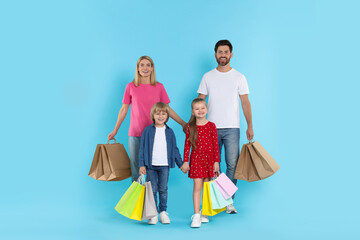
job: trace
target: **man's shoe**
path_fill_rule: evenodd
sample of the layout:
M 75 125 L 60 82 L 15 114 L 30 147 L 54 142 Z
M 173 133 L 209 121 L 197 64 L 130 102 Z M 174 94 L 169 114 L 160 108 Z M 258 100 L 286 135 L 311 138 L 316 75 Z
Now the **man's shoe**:
M 202 214 L 199 213 L 195 214 L 191 217 L 192 221 L 191 226 L 193 228 L 199 228 L 201 225 L 201 215 Z
M 160 214 L 160 222 L 163 224 L 170 224 L 170 220 L 168 216 L 168 213 L 166 211 L 162 211 Z
M 158 217 L 156 214 L 156 216 L 151 218 L 148 220 L 148 224 L 153 225 L 155 225 L 158 221 Z
M 226 213 L 231 214 L 237 213 L 237 211 L 233 205 L 234 204 L 229 204 L 231 205 L 226 206 Z

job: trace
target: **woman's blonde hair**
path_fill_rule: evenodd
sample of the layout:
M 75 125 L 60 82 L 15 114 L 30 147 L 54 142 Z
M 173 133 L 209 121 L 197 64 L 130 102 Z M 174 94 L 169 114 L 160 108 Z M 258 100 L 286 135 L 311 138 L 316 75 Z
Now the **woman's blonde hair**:
M 196 118 L 194 114 L 192 113 L 191 117 L 189 121 L 189 140 L 193 149 L 195 150 L 197 148 L 196 145 L 198 135 L 196 123 Z M 193 100 L 191 106 L 193 111 L 193 108 L 196 103 L 200 103 L 200 102 L 204 103 L 207 108 L 207 106 L 206 102 L 204 99 L 200 98 L 197 98 Z
M 155 121 L 154 117 L 155 113 L 159 112 L 157 111 L 166 112 L 167 114 L 167 118 L 165 122 L 165 124 L 168 120 L 170 116 L 170 109 L 168 105 L 162 102 L 157 102 L 159 103 L 154 104 L 151 109 L 151 118 L 154 123 L 155 123 Z
M 134 82 L 135 86 L 139 86 L 140 82 L 140 77 L 141 77 L 139 73 L 139 67 L 140 61 L 142 61 L 144 59 L 149 60 L 151 64 L 152 69 L 153 68 L 152 72 L 150 76 L 150 84 L 152 85 L 156 85 L 157 81 L 156 80 L 155 72 L 155 68 L 153 60 L 148 56 L 142 56 L 138 59 L 136 67 L 135 77 L 133 81 L 133 84 Z

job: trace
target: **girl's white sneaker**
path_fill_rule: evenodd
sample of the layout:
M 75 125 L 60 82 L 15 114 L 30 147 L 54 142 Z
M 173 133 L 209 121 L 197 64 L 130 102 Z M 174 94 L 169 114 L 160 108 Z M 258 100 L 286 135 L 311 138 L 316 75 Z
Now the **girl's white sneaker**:
M 209 219 L 207 215 L 202 215 L 202 211 L 200 211 L 201 217 L 201 222 L 204 223 L 208 223 L 209 221 Z
M 196 213 L 198 214 L 194 214 L 191 219 L 192 219 L 191 227 L 193 228 L 197 228 L 201 227 L 201 217 L 200 213 Z

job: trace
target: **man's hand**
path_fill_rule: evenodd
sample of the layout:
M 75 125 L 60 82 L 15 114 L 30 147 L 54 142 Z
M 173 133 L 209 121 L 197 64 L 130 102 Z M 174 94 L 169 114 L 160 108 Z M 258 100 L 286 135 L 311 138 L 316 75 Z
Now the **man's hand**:
M 246 132 L 248 141 L 252 140 L 254 136 L 253 129 L 252 127 L 248 127 L 247 131 Z

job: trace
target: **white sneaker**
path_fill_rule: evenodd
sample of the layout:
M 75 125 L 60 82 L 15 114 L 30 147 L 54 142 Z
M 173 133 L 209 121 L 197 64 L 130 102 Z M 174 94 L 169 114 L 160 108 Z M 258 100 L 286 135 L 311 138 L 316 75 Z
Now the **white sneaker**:
M 233 205 L 234 204 L 229 204 L 231 205 L 226 206 L 226 213 L 231 214 L 237 213 L 237 211 Z
M 201 217 L 201 222 L 204 223 L 208 223 L 209 221 L 209 219 L 207 215 L 202 215 L 202 211 L 200 211 Z
M 168 216 L 168 213 L 166 211 L 162 211 L 160 214 L 160 222 L 163 224 L 170 224 L 170 220 Z
M 158 221 L 158 216 L 156 216 L 152 217 L 152 218 L 148 220 L 148 224 L 153 225 L 155 225 Z
M 199 228 L 201 225 L 201 215 L 202 214 L 199 213 L 195 214 L 191 217 L 192 221 L 191 226 L 193 228 Z

